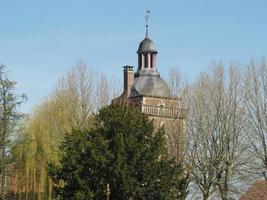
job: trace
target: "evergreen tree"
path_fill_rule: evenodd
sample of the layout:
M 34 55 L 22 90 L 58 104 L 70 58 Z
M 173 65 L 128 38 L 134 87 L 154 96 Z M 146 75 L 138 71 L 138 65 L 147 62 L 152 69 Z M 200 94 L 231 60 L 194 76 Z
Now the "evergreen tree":
M 10 169 L 10 162 L 8 159 L 9 152 L 11 148 L 11 134 L 14 133 L 14 129 L 17 123 L 23 116 L 17 109 L 26 99 L 26 96 L 24 95 L 19 96 L 14 94 L 14 90 L 16 85 L 16 82 L 9 79 L 5 70 L 5 66 L 0 64 L 0 168 L 1 184 L 0 182 L 1 188 L 1 200 L 5 200 L 6 198 L 8 184 L 7 180 L 9 175 L 7 169 L 9 165 Z
M 77 130 L 67 136 L 61 146 L 62 153 L 60 161 L 60 166 L 49 165 L 50 175 L 57 185 L 54 193 L 62 199 L 74 199 L 78 200 L 89 199 L 112 199 L 116 200 L 137 199 L 177 199 L 178 189 L 181 185 L 178 180 L 181 169 L 174 165 L 173 161 L 168 158 L 164 140 L 164 129 L 154 131 L 153 121 L 150 121 L 146 115 L 141 113 L 138 109 L 117 104 L 113 104 L 100 110 L 99 114 L 95 116 L 94 128 L 90 130 L 84 131 Z M 109 186 L 110 192 L 106 191 Z

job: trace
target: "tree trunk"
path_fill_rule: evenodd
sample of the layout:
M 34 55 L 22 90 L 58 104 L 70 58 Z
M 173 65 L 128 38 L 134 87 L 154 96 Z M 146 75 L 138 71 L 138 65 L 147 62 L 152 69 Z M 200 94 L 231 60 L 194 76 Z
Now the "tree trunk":
M 203 196 L 203 200 L 208 200 L 209 196 L 209 193 L 204 193 Z
M 5 194 L 6 190 L 5 192 L 6 180 L 6 175 L 5 160 L 5 150 L 4 139 L 3 137 L 3 141 L 2 154 L 2 167 L 1 171 L 2 169 L 1 178 L 1 200 L 5 200 Z
M 3 117 L 2 120 L 3 125 L 2 134 L 2 161 L 1 184 L 1 200 L 5 200 L 6 188 L 6 142 L 7 124 L 7 120 L 5 116 Z M 4 105 L 4 115 L 5 115 L 6 107 L 6 102 L 4 97 L 3 107 Z

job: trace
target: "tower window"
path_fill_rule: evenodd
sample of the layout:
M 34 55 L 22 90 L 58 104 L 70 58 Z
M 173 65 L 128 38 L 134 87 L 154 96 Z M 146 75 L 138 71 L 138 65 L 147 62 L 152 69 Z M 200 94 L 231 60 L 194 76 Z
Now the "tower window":
M 146 52 L 145 57 L 145 68 L 149 67 L 148 66 L 148 54 Z
M 154 54 L 151 54 L 150 58 L 151 68 L 154 68 Z
M 138 65 L 141 69 L 142 65 L 142 54 L 138 54 Z

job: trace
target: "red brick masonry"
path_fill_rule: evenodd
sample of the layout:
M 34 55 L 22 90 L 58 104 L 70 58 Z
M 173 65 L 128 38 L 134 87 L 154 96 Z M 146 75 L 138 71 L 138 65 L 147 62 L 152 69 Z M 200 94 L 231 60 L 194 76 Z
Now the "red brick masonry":
M 248 190 L 240 199 L 241 200 L 267 200 L 267 182 L 264 180 L 257 180 Z

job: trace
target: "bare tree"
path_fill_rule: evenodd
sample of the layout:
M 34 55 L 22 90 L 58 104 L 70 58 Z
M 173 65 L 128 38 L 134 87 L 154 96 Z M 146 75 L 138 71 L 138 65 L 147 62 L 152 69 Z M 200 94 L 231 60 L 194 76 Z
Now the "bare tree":
M 188 131 L 189 135 L 188 142 L 188 153 L 187 158 L 191 166 L 192 173 L 193 179 L 195 183 L 201 191 L 203 199 L 207 200 L 211 194 L 215 191 L 214 185 L 216 177 L 212 155 L 209 150 L 209 143 L 211 130 L 209 110 L 209 103 L 208 98 L 210 97 L 209 91 L 210 81 L 208 75 L 203 74 L 194 86 L 192 86 L 190 93 L 190 98 L 188 98 L 189 109 L 188 126 Z
M 239 71 L 235 67 L 230 67 L 227 74 L 225 74 L 224 66 L 220 63 L 215 65 L 211 74 L 202 74 L 192 91 L 191 102 L 188 121 L 189 141 L 190 140 L 188 158 L 191 163 L 193 172 L 192 173 L 196 184 L 201 191 L 204 199 L 208 199 L 211 194 L 218 191 L 220 197 L 224 200 L 228 200 L 232 194 L 239 193 L 235 188 L 240 186 L 238 179 L 244 178 L 243 169 L 247 166 L 246 153 L 246 144 L 244 140 L 244 110 L 241 101 L 241 96 L 240 91 L 241 87 L 241 79 Z
M 248 162 L 246 155 L 247 146 L 245 140 L 243 140 L 244 136 L 244 109 L 241 100 L 241 79 L 239 71 L 233 67 L 230 66 L 228 76 L 224 74 L 223 67 L 217 69 L 214 74 L 213 84 L 212 90 L 215 92 L 211 101 L 214 107 L 213 118 L 213 133 L 212 137 L 215 156 L 216 174 L 216 184 L 219 190 L 221 198 L 224 200 L 228 200 L 231 193 L 236 193 L 235 188 L 235 181 L 240 179 L 245 167 L 247 166 Z
M 247 124 L 246 131 L 249 141 L 251 145 L 250 147 L 252 155 L 256 158 L 254 161 L 254 168 L 252 169 L 256 174 L 260 174 L 267 180 L 267 66 L 266 61 L 264 58 L 259 62 L 251 61 L 251 63 L 247 66 L 244 78 L 244 89 L 243 96 L 244 104 L 246 108 L 246 114 L 248 118 Z
M 187 111 L 186 106 L 184 102 L 186 101 L 188 93 L 188 86 L 184 80 L 182 75 L 176 67 L 172 67 L 169 72 L 168 84 L 170 89 L 170 91 L 174 98 L 176 98 L 178 105 L 173 105 L 175 109 L 179 108 L 178 115 L 174 118 L 165 120 L 164 125 L 166 132 L 166 138 L 169 151 L 169 155 L 174 159 L 177 166 L 182 168 L 182 172 L 179 178 L 179 180 L 182 184 L 178 193 L 178 199 L 183 200 L 186 198 L 190 179 L 189 180 L 190 174 L 190 170 L 187 162 L 185 156 L 186 151 L 187 147 L 186 143 L 187 139 L 186 128 L 187 115 Z
M 177 68 L 173 67 L 172 67 L 169 72 L 168 84 L 171 92 L 172 96 L 178 100 L 178 106 L 180 110 L 179 111 L 179 115 L 177 120 L 177 118 L 166 120 L 166 122 L 165 126 L 169 128 L 166 134 L 167 139 L 169 142 L 169 149 L 171 156 L 175 158 L 177 164 L 181 164 L 182 161 L 186 165 L 185 161 L 186 143 L 187 138 L 186 133 L 186 120 L 187 110 L 184 104 L 184 102 L 186 98 L 188 90 L 188 86 L 182 77 L 182 75 Z
M 72 127 L 72 128 L 76 127 L 85 127 L 89 117 L 95 111 L 96 103 L 95 98 L 96 94 L 95 91 L 95 87 L 97 79 L 96 80 L 95 72 L 87 67 L 86 63 L 82 62 L 77 63 L 76 66 L 61 79 L 51 99 L 58 105 L 58 111 L 60 115 L 60 111 L 64 115 L 64 119 L 68 120 Z
M 106 77 L 104 74 L 101 74 L 98 79 L 97 81 L 98 81 L 96 89 L 96 106 L 97 110 L 104 106 L 108 105 L 110 103 L 111 99 L 110 100 L 111 94 L 110 89 L 107 78 Z
M 182 98 L 182 101 L 184 96 L 185 98 L 187 91 L 187 84 L 183 77 L 182 73 L 175 67 L 171 67 L 169 71 L 168 83 L 170 90 L 173 95 L 173 96 Z

